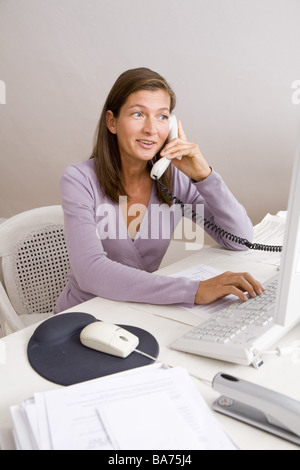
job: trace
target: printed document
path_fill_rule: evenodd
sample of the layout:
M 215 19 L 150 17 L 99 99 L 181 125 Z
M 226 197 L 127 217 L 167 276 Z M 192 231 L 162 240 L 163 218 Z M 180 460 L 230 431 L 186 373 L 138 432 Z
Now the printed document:
M 213 413 L 209 409 L 186 370 L 180 367 L 168 368 L 159 363 L 149 366 L 140 368 L 67 387 L 35 394 L 33 399 L 11 408 L 14 425 L 15 442 L 18 449 L 71 450 L 102 450 L 153 449 L 237 449 L 221 427 Z

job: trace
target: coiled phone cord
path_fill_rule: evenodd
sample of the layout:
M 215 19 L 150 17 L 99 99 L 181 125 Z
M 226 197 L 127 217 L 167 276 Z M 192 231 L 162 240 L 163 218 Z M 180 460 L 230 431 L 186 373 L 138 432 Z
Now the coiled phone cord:
M 282 246 L 270 245 L 265 245 L 257 243 L 251 243 L 246 239 L 230 233 L 213 223 L 207 220 L 203 217 L 199 215 L 193 210 L 191 210 L 192 218 L 201 225 L 206 228 L 218 234 L 223 237 L 240 245 L 246 246 L 248 248 L 252 250 L 264 251 L 273 252 L 282 252 Z M 177 197 L 172 194 L 167 188 L 159 179 L 155 178 L 157 182 L 160 186 L 160 191 L 165 194 L 165 196 L 169 198 L 170 201 L 181 206 L 182 209 L 186 209 L 184 203 Z M 189 215 L 186 211 L 184 215 Z

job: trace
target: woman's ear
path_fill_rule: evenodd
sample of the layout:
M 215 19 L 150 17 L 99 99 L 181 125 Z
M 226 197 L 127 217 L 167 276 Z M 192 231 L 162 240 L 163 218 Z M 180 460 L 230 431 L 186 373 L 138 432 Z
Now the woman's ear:
M 116 134 L 116 119 L 112 111 L 111 110 L 107 110 L 106 113 L 106 121 L 107 127 L 112 134 Z

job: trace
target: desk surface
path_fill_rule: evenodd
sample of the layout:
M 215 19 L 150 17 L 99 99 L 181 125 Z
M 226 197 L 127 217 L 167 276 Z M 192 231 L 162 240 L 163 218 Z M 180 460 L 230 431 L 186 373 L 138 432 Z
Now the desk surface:
M 171 365 L 185 367 L 190 373 L 211 380 L 220 370 L 272 389 L 298 400 L 300 399 L 299 361 L 293 361 L 290 356 L 279 357 L 266 355 L 264 364 L 259 371 L 251 367 L 241 366 L 171 350 L 167 345 L 202 320 L 192 313 L 179 307 L 117 302 L 99 298 L 95 298 L 67 311 L 77 311 L 89 313 L 101 320 L 137 326 L 146 329 L 155 336 L 160 346 L 160 360 Z M 33 325 L 0 340 L 0 375 L 1 387 L 0 410 L 0 428 L 13 427 L 9 409 L 11 405 L 18 404 L 30 397 L 36 392 L 54 389 L 60 387 L 39 376 L 29 365 L 26 354 L 27 344 L 37 325 Z M 252 260 L 244 255 L 210 247 L 196 252 L 190 252 L 190 256 L 160 270 L 160 274 L 168 275 L 200 263 L 206 264 L 221 270 L 245 271 L 245 265 L 247 271 L 262 282 L 276 273 L 276 267 L 271 265 Z M 225 416 L 216 413 L 216 418 L 238 446 L 242 449 L 297 449 L 298 447 L 286 441 Z M 193 379 L 197 387 L 211 409 L 214 401 L 218 395 L 212 388 L 199 380 Z M 300 339 L 300 325 L 283 338 L 279 343 L 289 345 L 296 339 Z

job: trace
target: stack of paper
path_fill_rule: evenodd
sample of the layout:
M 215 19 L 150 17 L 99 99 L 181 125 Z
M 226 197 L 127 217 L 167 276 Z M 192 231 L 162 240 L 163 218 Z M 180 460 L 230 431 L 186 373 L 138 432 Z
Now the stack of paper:
M 11 407 L 14 426 L 13 433 L 17 449 L 60 450 L 64 449 L 79 450 L 114 450 L 167 449 L 171 450 L 204 449 L 237 449 L 220 426 L 213 414 L 209 409 L 185 369 L 179 368 L 167 368 L 161 365 L 156 364 L 147 367 L 55 390 L 35 394 L 33 398 L 17 406 Z
M 281 211 L 276 215 L 271 215 L 268 213 L 259 224 L 254 227 L 253 240 L 255 243 L 267 245 L 279 246 L 283 246 L 287 212 Z M 255 260 L 265 263 L 271 264 L 276 266 L 280 266 L 281 257 L 281 253 L 262 251 L 249 250 L 249 251 L 243 253 L 243 255 Z

